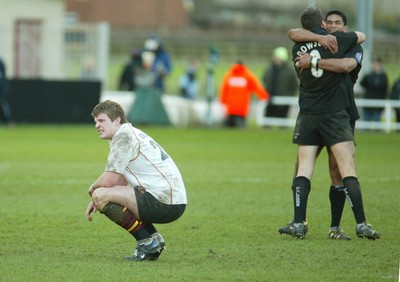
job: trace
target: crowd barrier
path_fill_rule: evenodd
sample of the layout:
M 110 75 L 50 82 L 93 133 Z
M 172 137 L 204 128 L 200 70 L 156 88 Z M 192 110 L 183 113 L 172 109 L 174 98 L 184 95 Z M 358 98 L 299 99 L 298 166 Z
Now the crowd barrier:
M 160 97 L 172 125 L 177 127 L 200 126 L 206 125 L 211 123 L 214 125 L 218 125 L 222 124 L 224 117 L 224 107 L 216 101 L 214 101 L 209 105 L 205 100 L 190 100 L 174 95 L 169 95 L 165 94 Z M 110 99 L 119 103 L 128 114 L 134 102 L 136 97 L 135 93 L 128 91 L 103 91 L 101 97 L 101 101 Z
M 10 93 L 10 104 L 13 121 L 19 123 L 93 123 L 93 119 L 90 114 L 94 106 L 98 103 L 101 93 L 101 81 L 73 81 L 71 80 L 63 81 L 35 79 L 9 79 Z
M 361 119 L 356 122 L 356 129 L 377 130 L 382 130 L 388 133 L 394 130 L 400 130 L 400 123 L 396 123 L 394 109 L 400 108 L 400 101 L 390 100 L 376 100 L 357 98 L 355 99 Z M 257 126 L 268 126 L 291 127 L 295 127 L 296 117 L 299 110 L 298 103 L 298 97 L 274 97 L 273 104 L 280 105 L 290 105 L 290 113 L 288 118 L 277 118 L 265 117 L 264 114 L 265 103 L 258 103 L 255 106 L 255 115 Z M 384 108 L 380 122 L 363 121 L 362 117 L 363 112 L 362 109 L 363 107 L 377 107 Z
M 221 125 L 224 119 L 225 108 L 218 101 L 214 101 L 210 104 L 205 100 L 190 100 L 174 95 L 162 95 L 161 98 L 172 125 L 179 127 L 195 126 L 200 125 L 207 125 L 211 123 L 214 125 Z M 356 103 L 359 109 L 360 115 L 362 115 L 362 107 L 384 107 L 381 122 L 368 122 L 361 119 L 356 122 L 356 129 L 363 129 L 382 130 L 386 132 L 390 132 L 394 130 L 400 130 L 400 123 L 396 123 L 394 111 L 395 108 L 400 108 L 400 101 L 383 100 L 356 99 Z M 285 118 L 277 118 L 265 117 L 264 114 L 266 103 L 255 101 L 252 105 L 249 119 L 254 119 L 258 126 L 263 127 L 269 126 L 286 127 L 294 127 L 299 109 L 298 104 L 298 97 L 274 97 L 274 104 L 281 105 L 290 105 L 289 117 Z M 111 99 L 120 103 L 126 112 L 129 111 L 135 99 L 135 94 L 127 91 L 102 91 L 101 100 Z

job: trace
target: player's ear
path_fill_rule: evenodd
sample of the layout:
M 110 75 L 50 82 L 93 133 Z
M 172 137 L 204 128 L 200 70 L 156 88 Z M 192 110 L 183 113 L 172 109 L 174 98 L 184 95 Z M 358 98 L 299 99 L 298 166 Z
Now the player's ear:
M 321 27 L 325 29 L 326 29 L 326 21 L 324 20 L 322 20 Z
M 119 117 L 117 117 L 114 121 L 116 125 L 122 124 L 121 123 L 121 118 Z

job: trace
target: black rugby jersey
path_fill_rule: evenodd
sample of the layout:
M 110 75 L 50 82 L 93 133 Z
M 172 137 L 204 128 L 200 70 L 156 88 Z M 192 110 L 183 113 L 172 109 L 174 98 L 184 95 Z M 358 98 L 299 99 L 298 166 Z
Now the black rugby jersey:
M 348 111 L 350 116 L 350 120 L 356 120 L 360 118 L 355 102 L 354 97 L 354 85 L 358 79 L 358 75 L 361 69 L 362 65 L 363 53 L 363 49 L 361 45 L 357 44 L 349 50 L 350 51 L 346 53 L 344 57 L 348 58 L 352 58 L 356 60 L 357 64 L 357 66 L 349 73 L 345 74 L 346 93 L 347 93 L 350 104 L 349 110 Z
M 295 67 L 300 82 L 299 89 L 300 94 L 299 99 L 300 113 L 318 114 L 338 111 L 350 108 L 350 103 L 346 92 L 345 75 L 340 73 L 335 73 L 312 67 L 301 72 Z M 303 42 L 294 44 L 292 51 L 293 59 L 297 57 L 302 52 L 306 52 L 315 57 L 327 59 L 330 58 L 343 58 L 346 52 L 357 43 L 358 38 L 355 32 L 350 32 L 346 33 L 337 31 L 331 34 L 337 37 L 339 51 L 335 54 L 331 53 L 317 42 Z M 325 29 L 319 28 L 310 30 L 315 33 L 324 35 L 328 34 Z

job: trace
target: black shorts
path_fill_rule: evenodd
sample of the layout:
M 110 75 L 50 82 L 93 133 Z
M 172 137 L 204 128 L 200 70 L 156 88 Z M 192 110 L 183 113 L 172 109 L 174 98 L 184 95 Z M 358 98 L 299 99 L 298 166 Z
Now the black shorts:
M 338 143 L 349 141 L 354 141 L 354 135 L 349 116 L 349 114 L 344 110 L 336 112 L 323 114 L 303 114 L 299 113 L 293 135 L 293 143 L 300 145 L 331 146 Z
M 134 189 L 136 198 L 140 220 L 145 223 L 169 223 L 178 219 L 182 215 L 186 208 L 186 204 L 174 205 L 169 205 L 162 203 L 156 199 L 153 195 L 143 189 L 139 186 L 137 186 L 132 188 Z

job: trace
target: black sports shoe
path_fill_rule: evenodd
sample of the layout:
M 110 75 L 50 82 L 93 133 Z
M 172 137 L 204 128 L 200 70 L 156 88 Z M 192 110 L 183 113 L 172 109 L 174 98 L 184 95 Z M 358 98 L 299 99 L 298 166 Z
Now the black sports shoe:
M 351 240 L 351 237 L 345 234 L 343 230 L 339 227 L 331 227 L 330 230 L 329 234 L 328 234 L 330 239 L 343 240 Z
M 368 224 L 365 221 L 361 226 L 357 227 L 356 228 L 356 233 L 359 238 L 365 238 L 373 240 L 381 238 L 380 237 L 380 235 L 376 230 L 372 229 L 372 225 Z
M 150 239 L 146 239 L 138 241 L 133 256 L 127 257 L 124 258 L 127 260 L 135 261 L 154 260 L 153 258 L 154 254 L 158 252 L 159 254 L 161 248 L 159 243 L 156 239 L 152 238 L 148 238 Z
M 308 225 L 307 221 L 302 222 L 304 223 L 295 224 L 297 225 L 296 227 L 293 220 L 291 220 L 288 224 L 278 229 L 278 232 L 281 234 L 285 234 L 290 235 L 296 238 L 304 239 L 305 236 L 308 231 Z
M 151 235 L 153 239 L 157 240 L 160 246 L 160 250 L 152 255 L 152 259 L 151 257 L 150 260 L 157 260 L 163 251 L 166 250 L 166 246 L 165 241 L 163 237 L 160 233 L 156 232 Z
M 305 237 L 305 228 L 304 223 L 295 223 L 293 224 L 294 230 L 292 236 L 297 239 L 304 239 Z

